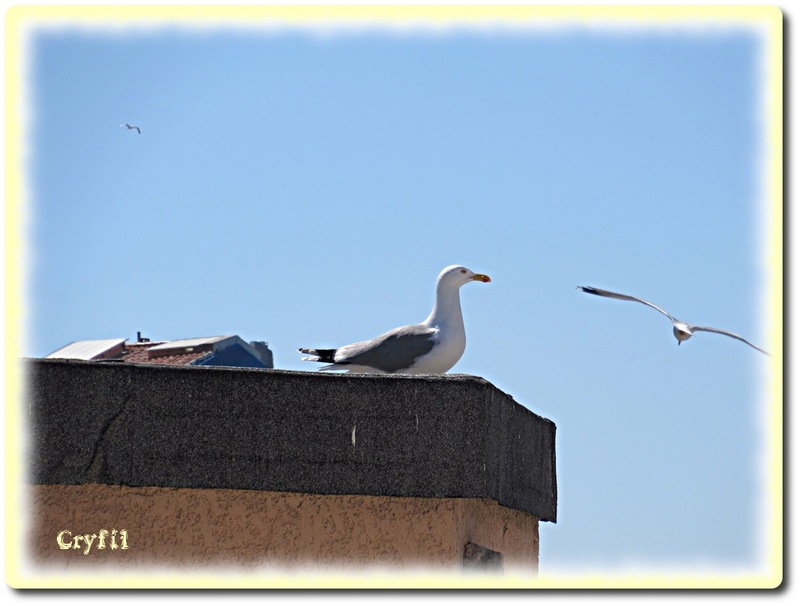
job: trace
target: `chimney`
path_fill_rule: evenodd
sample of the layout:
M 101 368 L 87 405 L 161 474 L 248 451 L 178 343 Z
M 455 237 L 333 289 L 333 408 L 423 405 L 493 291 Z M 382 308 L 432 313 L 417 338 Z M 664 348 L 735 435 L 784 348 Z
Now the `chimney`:
M 269 348 L 267 342 L 259 341 L 253 341 L 249 343 L 257 352 L 261 361 L 265 364 L 266 368 L 270 369 L 274 368 L 273 355 L 272 351 Z

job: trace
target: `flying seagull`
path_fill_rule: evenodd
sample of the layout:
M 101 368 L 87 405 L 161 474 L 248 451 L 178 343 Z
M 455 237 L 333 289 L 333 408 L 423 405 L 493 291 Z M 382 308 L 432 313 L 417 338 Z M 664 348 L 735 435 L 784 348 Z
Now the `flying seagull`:
M 141 133 L 141 129 L 137 126 L 126 123 L 125 124 L 121 124 L 119 125 L 120 127 L 124 126 L 128 129 L 130 130 L 134 130 L 135 129 L 140 135 Z
M 673 325 L 673 333 L 678 342 L 678 345 L 692 337 L 693 333 L 697 331 L 703 331 L 721 334 L 737 339 L 749 345 L 755 349 L 765 354 L 770 355 L 764 350 L 751 343 L 742 337 L 734 333 L 724 330 L 715 328 L 698 326 L 693 325 L 680 321 L 663 309 L 652 303 L 642 299 L 632 296 L 613 292 L 597 288 L 591 287 L 578 286 L 577 288 L 587 293 L 600 296 L 623 300 L 640 302 L 658 311 L 669 318 Z
M 444 374 L 454 366 L 463 354 L 466 344 L 465 331 L 460 303 L 459 290 L 464 284 L 475 281 L 487 283 L 491 281 L 488 275 L 476 273 L 463 266 L 453 265 L 443 269 L 437 278 L 435 303 L 430 314 L 422 323 L 395 328 L 371 340 L 354 343 L 334 349 L 319 349 L 299 348 L 300 353 L 311 354 L 302 360 L 329 363 L 317 370 L 342 370 L 358 373 L 385 374 L 399 373 L 408 374 Z

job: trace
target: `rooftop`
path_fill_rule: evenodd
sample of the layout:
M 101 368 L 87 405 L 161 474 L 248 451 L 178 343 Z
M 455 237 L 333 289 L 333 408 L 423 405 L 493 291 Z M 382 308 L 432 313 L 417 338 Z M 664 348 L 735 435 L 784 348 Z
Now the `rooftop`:
M 119 360 L 124 362 L 150 364 L 158 364 L 189 365 L 204 357 L 208 356 L 209 351 L 205 350 L 173 351 L 168 354 L 156 356 L 152 356 L 153 343 L 132 343 L 126 344 L 124 353 L 119 356 Z
M 46 358 L 57 358 L 87 360 L 93 360 L 111 357 L 116 357 L 122 353 L 126 339 L 105 339 L 101 340 L 89 340 L 73 342 L 46 356 Z
M 272 354 L 265 343 L 257 342 L 248 343 L 236 335 L 228 335 L 153 342 L 138 335 L 137 343 L 127 343 L 127 339 L 115 339 L 76 341 L 46 356 L 46 359 L 100 360 L 148 364 L 229 366 L 273 368 Z

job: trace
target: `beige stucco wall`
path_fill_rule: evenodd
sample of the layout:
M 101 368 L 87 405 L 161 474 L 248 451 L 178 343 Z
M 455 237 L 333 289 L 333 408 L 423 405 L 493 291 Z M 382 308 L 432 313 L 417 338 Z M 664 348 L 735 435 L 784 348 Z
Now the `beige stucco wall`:
M 90 484 L 84 485 L 39 485 L 30 487 L 29 559 L 34 566 L 68 569 L 109 565 L 127 567 L 142 566 L 194 567 L 206 565 L 249 569 L 262 566 L 295 569 L 303 567 L 382 567 L 405 571 L 440 566 L 455 570 L 462 570 L 464 545 L 469 541 L 503 554 L 503 569 L 535 573 L 538 567 L 539 538 L 537 517 L 504 507 L 489 499 L 471 499 L 320 495 L 282 492 L 218 489 L 137 488 L 113 485 Z M 99 535 L 102 528 L 108 531 L 104 549 L 98 549 L 98 538 L 87 551 L 84 540 L 77 548 L 61 549 L 56 538 L 62 530 L 62 544 L 70 543 L 76 535 Z M 122 549 L 122 530 L 127 531 L 127 549 Z M 111 549 L 112 533 L 118 548 Z

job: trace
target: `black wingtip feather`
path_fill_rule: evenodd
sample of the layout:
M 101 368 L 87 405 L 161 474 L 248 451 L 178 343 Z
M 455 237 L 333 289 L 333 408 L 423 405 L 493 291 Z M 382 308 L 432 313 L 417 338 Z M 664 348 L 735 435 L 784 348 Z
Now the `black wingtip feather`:
M 317 356 L 319 358 L 315 361 L 326 363 L 335 363 L 334 357 L 336 353 L 337 349 L 321 349 L 301 348 L 297 348 L 300 352 Z

